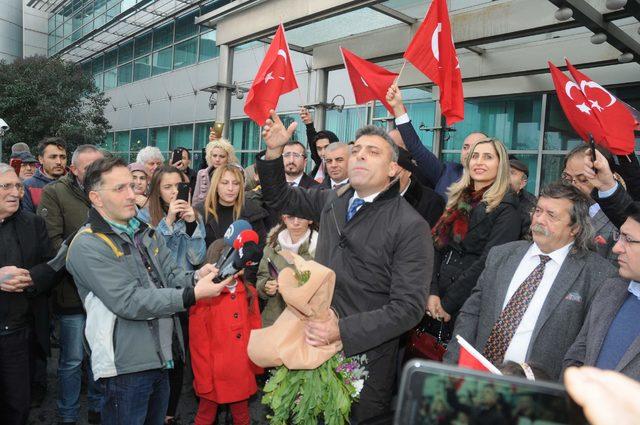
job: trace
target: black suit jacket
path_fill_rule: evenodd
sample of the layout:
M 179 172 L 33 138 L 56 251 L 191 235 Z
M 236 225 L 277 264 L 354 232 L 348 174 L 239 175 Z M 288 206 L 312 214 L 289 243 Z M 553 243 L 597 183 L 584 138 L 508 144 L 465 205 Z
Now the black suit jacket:
M 321 184 L 315 181 L 315 180 L 305 173 L 304 172 L 300 181 L 299 186 L 300 187 L 307 189 L 312 188 L 318 188 Z
M 434 226 L 444 211 L 445 205 L 445 199 L 432 189 L 422 185 L 417 179 L 412 176 L 411 178 L 411 182 L 404 195 L 405 200 L 429 223 L 430 227 Z

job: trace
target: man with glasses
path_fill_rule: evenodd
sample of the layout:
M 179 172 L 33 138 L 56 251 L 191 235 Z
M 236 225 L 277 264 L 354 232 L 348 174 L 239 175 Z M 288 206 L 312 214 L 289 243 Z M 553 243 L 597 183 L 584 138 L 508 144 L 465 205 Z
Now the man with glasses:
M 606 279 L 601 290 L 591 304 L 585 324 L 576 341 L 567 354 L 565 360 L 565 367 L 585 365 L 617 371 L 640 381 L 640 311 L 640 203 L 634 203 L 619 183 L 617 183 L 605 158 L 601 153 L 597 151 L 595 165 L 588 156 L 583 161 L 583 175 L 597 191 L 596 198 L 604 210 L 620 228 L 612 233 L 615 244 L 613 251 L 617 256 L 619 278 Z
M 102 381 L 104 388 L 103 424 L 163 424 L 169 400 L 169 386 L 168 369 L 173 368 L 173 355 L 184 356 L 181 327 L 174 313 L 186 310 L 198 300 L 218 296 L 231 278 L 217 284 L 211 282 L 218 270 L 208 264 L 195 272 L 186 272 L 177 266 L 173 254 L 155 231 L 136 218 L 135 196 L 133 178 L 125 163 L 119 158 L 102 158 L 92 163 L 86 171 L 84 186 L 92 205 L 88 217 L 88 224 L 79 231 L 69 246 L 66 265 L 75 282 L 86 312 L 85 336 L 91 351 L 91 365 L 94 378 Z
M 0 162 L 0 424 L 26 424 L 28 416 L 31 396 L 30 381 L 30 333 L 34 322 L 33 311 L 36 300 L 47 301 L 47 293 L 60 277 L 45 263 L 55 254 L 48 236 L 44 220 L 32 213 L 20 209 L 20 196 L 24 187 L 13 168 L 6 164 Z M 37 332 L 49 337 L 49 328 L 36 328 Z
M 590 148 L 580 145 L 568 153 L 564 160 L 564 169 L 561 177 L 564 182 L 575 187 L 588 197 L 590 201 L 589 214 L 592 226 L 595 232 L 593 241 L 597 252 L 604 257 L 608 259 L 614 264 L 616 264 L 616 257 L 612 250 L 615 243 L 613 239 L 613 232 L 615 227 L 602 210 L 598 203 L 592 199 L 592 193 L 594 186 L 584 173 L 584 162 L 585 156 L 590 156 Z M 597 147 L 598 150 L 603 148 Z
M 282 156 L 285 168 L 285 175 L 288 184 L 293 187 L 301 187 L 306 189 L 311 188 L 318 187 L 319 185 L 316 181 L 304 172 L 307 164 L 307 155 L 304 147 L 299 141 L 290 141 L 285 145 Z

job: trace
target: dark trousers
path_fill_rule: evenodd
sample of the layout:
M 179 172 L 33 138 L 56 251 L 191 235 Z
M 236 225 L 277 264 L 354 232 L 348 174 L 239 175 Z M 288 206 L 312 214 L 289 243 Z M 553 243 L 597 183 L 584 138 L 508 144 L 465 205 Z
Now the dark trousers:
M 125 374 L 110 378 L 101 379 L 104 385 L 104 404 L 102 412 L 102 425 L 163 425 L 169 398 L 169 378 L 166 370 L 157 369 L 147 371 Z
M 166 416 L 171 417 L 175 417 L 181 394 L 184 380 L 184 370 L 185 366 L 183 361 L 177 357 L 174 361 L 174 368 L 168 371 L 170 389 L 168 406 Z
M 25 329 L 10 334 L 0 336 L 0 423 L 5 425 L 26 424 L 28 418 L 30 405 L 29 340 L 29 331 Z
M 355 425 L 378 416 L 388 414 L 390 410 L 397 365 L 398 341 L 394 340 L 366 353 L 368 361 L 365 366 L 369 373 L 368 377 L 365 381 L 360 396 L 359 402 L 353 404 L 351 414 L 351 424 Z

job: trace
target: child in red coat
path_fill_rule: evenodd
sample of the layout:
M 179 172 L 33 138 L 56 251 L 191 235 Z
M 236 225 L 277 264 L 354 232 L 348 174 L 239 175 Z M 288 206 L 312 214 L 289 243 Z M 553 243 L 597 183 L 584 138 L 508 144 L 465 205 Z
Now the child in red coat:
M 233 288 L 226 287 L 218 297 L 199 301 L 189 311 L 189 341 L 194 379 L 194 388 L 199 399 L 199 406 L 194 425 L 209 425 L 214 423 L 219 404 L 230 404 L 234 425 L 250 425 L 248 398 L 257 392 L 255 375 L 264 372 L 248 359 L 247 348 L 251 329 L 261 329 L 261 319 L 256 291 L 252 286 L 246 285 L 240 277 L 236 277 L 237 285 Z

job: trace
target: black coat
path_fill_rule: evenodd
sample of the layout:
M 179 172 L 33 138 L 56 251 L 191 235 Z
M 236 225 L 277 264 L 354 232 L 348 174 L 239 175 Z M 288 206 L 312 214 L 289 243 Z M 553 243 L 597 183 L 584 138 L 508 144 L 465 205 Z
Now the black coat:
M 442 214 L 446 204 L 444 198 L 437 193 L 432 189 L 422 185 L 417 179 L 412 177 L 408 188 L 404 195 L 405 200 L 428 222 L 431 227 L 434 226 Z
M 520 238 L 525 239 L 529 235 L 531 222 L 531 214 L 537 203 L 537 198 L 532 194 L 524 189 L 522 189 L 518 196 L 519 203 L 519 207 L 518 207 L 521 219 L 521 229 Z
M 0 247 L 0 249 L 19 249 L 22 260 L 21 264 L 0 264 L 0 267 L 10 265 L 29 270 L 34 285 L 21 293 L 14 293 L 0 292 L 0 304 L 9 303 L 13 297 L 27 297 L 29 301 L 29 307 L 33 316 L 35 339 L 43 353 L 49 354 L 50 325 L 48 302 L 48 295 L 50 291 L 61 279 L 64 271 L 56 273 L 46 262 L 52 258 L 55 253 L 48 235 L 44 220 L 35 214 L 20 209 L 15 215 L 7 219 L 12 222 L 6 224 L 14 225 L 18 236 L 13 246 L 5 247 Z
M 628 208 L 634 201 L 628 192 L 619 183 L 616 191 L 610 196 L 606 198 L 600 198 L 598 195 L 598 190 L 594 189 L 591 195 L 594 200 L 599 204 L 602 210 L 614 226 L 619 229 L 629 216 Z
M 484 267 L 487 254 L 492 247 L 520 239 L 521 223 L 518 200 L 512 192 L 508 192 L 498 206 L 490 212 L 486 213 L 486 205 L 483 201 L 471 211 L 467 235 L 461 243 L 452 242 L 446 247 L 440 250 L 436 250 L 436 262 L 435 273 L 431 287 L 431 294 L 440 296 L 442 306 L 447 313 L 455 315 L 469 297 Z
M 299 186 L 306 189 L 319 187 L 320 183 L 317 182 L 311 177 L 305 173 L 304 172 L 300 181 Z
M 367 368 L 369 375 L 354 413 L 359 420 L 383 413 L 389 406 L 395 375 L 398 338 L 418 323 L 424 314 L 433 258 L 433 250 L 428 223 L 399 195 L 397 183 L 379 195 L 373 202 L 365 204 L 350 221 L 346 222 L 347 207 L 355 191 L 347 185 L 338 191 L 292 188 L 286 184 L 282 158 L 271 160 L 258 160 L 257 165 L 261 178 L 263 195 L 266 202 L 277 210 L 286 207 L 294 210 L 296 215 L 319 223 L 319 234 L 315 260 L 336 272 L 336 283 L 332 304 L 339 314 L 340 337 L 347 357 L 366 352 L 368 360 Z

